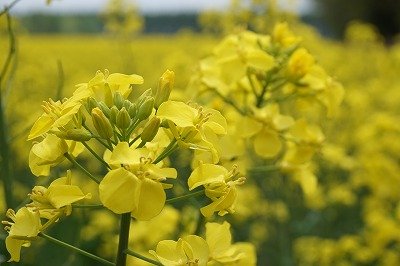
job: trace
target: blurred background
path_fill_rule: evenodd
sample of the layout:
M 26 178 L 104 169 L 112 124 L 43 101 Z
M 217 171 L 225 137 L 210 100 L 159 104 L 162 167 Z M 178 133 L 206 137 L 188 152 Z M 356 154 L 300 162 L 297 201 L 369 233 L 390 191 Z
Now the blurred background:
M 1 171 L 0 209 L 2 221 L 7 208 L 15 208 L 26 200 L 26 196 L 35 184 L 47 184 L 67 168 L 67 164 L 47 178 L 38 178 L 32 175 L 28 166 L 28 156 L 31 146 L 26 137 L 33 123 L 42 112 L 40 103 L 47 98 L 59 99 L 70 96 L 76 84 L 89 81 L 98 69 L 109 69 L 111 73 L 136 73 L 144 77 L 145 83 L 138 87 L 138 91 L 156 87 L 160 76 L 168 68 L 177 74 L 173 97 L 180 99 L 193 92 L 187 86 L 199 70 L 199 61 L 213 53 L 213 49 L 225 36 L 248 29 L 261 34 L 271 34 L 276 22 L 285 21 L 328 74 L 343 84 L 345 92 L 344 100 L 336 117 L 319 121 L 329 148 L 317 153 L 311 167 L 317 181 L 293 181 L 284 174 L 258 173 L 253 176 L 262 183 L 249 185 L 242 194 L 237 214 L 229 218 L 235 241 L 249 241 L 257 246 L 258 265 L 400 265 L 400 38 L 400 0 L 394 0 L 162 0 L 86 0 L 20 0 L 11 8 L 12 36 L 5 14 L 0 17 L 0 66 L 5 64 L 9 51 L 13 51 L 13 59 L 1 79 L 0 159 Z M 52 228 L 50 234 L 106 258 L 113 259 L 117 238 L 118 220 L 106 210 L 90 211 L 77 210 L 74 214 Z M 139 233 L 132 237 L 132 244 L 145 254 L 161 239 L 176 239 L 183 232 L 193 232 L 194 210 L 179 204 L 167 207 L 160 217 L 149 224 L 135 223 L 133 227 Z M 39 239 L 28 249 L 24 249 L 20 265 L 96 265 L 84 257 L 69 252 Z M 188 164 L 183 155 L 175 160 L 176 165 L 188 172 Z M 2 240 L 0 261 L 5 263 L 8 255 Z M 89 164 L 88 156 L 79 158 L 95 173 L 98 166 Z M 14 2 L 8 0 L 0 2 L 0 10 Z M 304 193 L 311 186 L 316 190 L 315 194 Z M 136 261 L 131 261 L 129 265 L 143 265 Z M 7 232 L 1 231 L 0 236 L 4 240 Z

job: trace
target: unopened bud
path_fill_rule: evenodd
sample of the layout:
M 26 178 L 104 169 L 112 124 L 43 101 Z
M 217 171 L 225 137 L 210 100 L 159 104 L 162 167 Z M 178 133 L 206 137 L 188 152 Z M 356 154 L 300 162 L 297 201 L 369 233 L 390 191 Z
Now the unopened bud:
M 110 112 L 110 120 L 112 124 L 116 124 L 117 116 L 117 115 L 119 111 L 117 107 L 116 106 L 112 106 L 114 107 L 111 107 Z
M 155 99 L 155 108 L 157 108 L 164 102 L 168 100 L 172 89 L 174 85 L 175 77 L 174 71 L 166 70 L 160 78 L 158 85 L 156 94 Z
M 138 111 L 138 108 L 136 104 L 134 103 L 129 107 L 128 112 L 131 118 L 134 118 L 136 115 Z
M 85 106 L 89 114 L 90 112 L 91 114 L 92 109 L 96 107 L 100 107 L 99 106 L 97 102 L 93 97 L 89 97 L 87 101 Z
M 119 110 L 123 107 L 125 99 L 124 98 L 120 92 L 116 91 L 114 94 L 114 100 L 113 98 L 114 104 Z
M 126 110 L 130 110 L 129 109 L 132 104 L 131 101 L 127 100 L 125 100 L 123 106 L 123 108 L 124 106 Z
M 70 129 L 66 131 L 59 131 L 53 132 L 57 137 L 68 140 L 80 141 L 80 142 L 89 140 L 92 138 L 92 134 L 90 132 L 83 128 L 79 128 L 81 129 Z
M 125 107 L 121 107 L 123 108 L 118 112 L 116 119 L 116 125 L 121 129 L 126 129 L 130 126 L 131 122 L 131 119 L 129 115 L 127 109 L 126 111 Z
M 142 105 L 143 103 L 147 98 L 152 96 L 152 89 L 150 88 L 148 89 L 141 94 L 138 98 L 137 102 L 138 106 Z
M 98 102 L 99 106 L 99 107 L 103 113 L 104 113 L 106 117 L 110 117 L 110 112 L 111 114 L 110 108 L 103 102 Z
M 152 112 L 154 104 L 154 98 L 149 96 L 148 96 L 139 107 L 138 114 L 137 112 L 137 117 L 140 121 L 144 120 L 149 117 Z
M 159 118 L 154 116 L 150 121 L 148 121 L 144 128 L 142 133 L 141 136 L 141 140 L 145 142 L 148 142 L 152 140 L 156 135 L 161 122 Z
M 110 122 L 104 114 L 101 109 L 96 107 L 92 110 L 91 114 L 93 122 L 93 124 L 97 131 L 101 138 L 110 139 L 113 135 L 113 130 L 112 126 Z

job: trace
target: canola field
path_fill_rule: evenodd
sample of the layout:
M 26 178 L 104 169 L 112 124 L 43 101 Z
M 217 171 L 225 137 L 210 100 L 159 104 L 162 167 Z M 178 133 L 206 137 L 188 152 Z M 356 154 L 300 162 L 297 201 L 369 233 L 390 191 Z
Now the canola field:
M 3 64 L 11 54 L 11 65 L 1 72 L 2 136 L 0 209 L 6 230 L 2 232 L 1 261 L 18 262 L 22 265 L 346 265 L 400 265 L 400 44 L 386 45 L 371 25 L 360 23 L 349 24 L 344 41 L 330 40 L 319 35 L 316 30 L 297 21 L 273 23 L 259 32 L 236 30 L 219 36 L 187 32 L 167 36 L 138 35 L 128 38 L 105 35 L 30 35 L 15 30 L 15 53 L 10 53 L 10 34 L 1 27 L 0 60 Z

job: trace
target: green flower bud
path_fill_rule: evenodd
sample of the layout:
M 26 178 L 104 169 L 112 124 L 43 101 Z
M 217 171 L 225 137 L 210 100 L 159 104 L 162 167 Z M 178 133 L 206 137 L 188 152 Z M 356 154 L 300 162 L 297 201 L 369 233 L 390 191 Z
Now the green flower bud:
M 112 126 L 110 122 L 104 114 L 101 109 L 97 107 L 93 109 L 91 113 L 93 124 L 97 131 L 100 137 L 107 139 L 111 139 L 114 133 L 113 130 Z
M 119 111 L 117 107 L 116 106 L 112 106 L 114 107 L 111 107 L 110 112 L 110 121 L 112 124 L 116 124 L 117 119 L 117 115 Z
M 125 99 L 124 98 L 121 93 L 117 91 L 117 92 L 114 93 L 114 97 L 113 102 L 114 100 L 114 104 L 119 110 L 123 107 Z
M 111 110 L 110 109 L 104 102 L 98 102 L 99 106 L 99 107 L 103 113 L 104 113 L 106 117 L 110 117 Z
M 158 131 L 161 121 L 159 118 L 154 116 L 150 121 L 148 121 L 144 128 L 142 133 L 141 136 L 141 140 L 144 142 L 148 142 L 153 140 L 153 139 L 156 135 Z
M 155 99 L 155 108 L 157 108 L 164 102 L 168 100 L 172 89 L 174 85 L 175 77 L 174 71 L 166 70 L 160 78 L 157 89 Z
M 147 98 L 147 97 L 151 97 L 152 95 L 152 91 L 150 87 L 149 89 L 148 89 L 141 94 L 143 95 L 140 95 L 137 101 L 138 106 L 142 105 L 143 103 Z
M 154 105 L 154 98 L 149 96 L 147 96 L 147 97 L 139 107 L 138 114 L 137 112 L 137 117 L 140 121 L 144 120 L 149 117 L 152 112 Z
M 89 140 L 92 138 L 92 134 L 90 132 L 83 128 L 79 128 L 81 129 L 70 129 L 66 131 L 59 131 L 53 132 L 57 137 L 68 140 L 80 141 L 80 142 Z
M 91 114 L 92 109 L 96 107 L 99 107 L 98 103 L 93 97 L 89 97 L 87 100 L 85 107 L 89 114 L 90 112 Z
M 134 103 L 129 107 L 128 112 L 131 118 L 133 118 L 137 115 L 138 109 L 137 105 Z
M 116 119 L 116 124 L 118 128 L 122 129 L 126 129 L 129 127 L 131 123 L 131 119 L 128 112 L 125 108 L 126 107 L 122 107 L 122 108 L 118 113 Z
M 123 108 L 124 106 L 126 110 L 130 110 L 129 109 L 132 104 L 131 101 L 127 100 L 125 100 L 123 106 Z

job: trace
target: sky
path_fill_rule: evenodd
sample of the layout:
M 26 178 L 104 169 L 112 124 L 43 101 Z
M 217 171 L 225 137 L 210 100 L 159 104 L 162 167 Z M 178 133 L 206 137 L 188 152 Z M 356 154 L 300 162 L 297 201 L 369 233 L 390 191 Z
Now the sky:
M 13 12 L 18 13 L 43 12 L 46 13 L 77 13 L 98 12 L 103 10 L 108 0 L 53 0 L 50 5 L 46 5 L 46 0 L 20 0 L 13 8 Z M 230 1 L 228 0 L 127 0 L 135 3 L 141 12 L 146 13 L 169 13 L 192 12 L 196 12 L 204 10 L 215 9 L 222 10 L 227 7 Z M 280 0 L 283 6 L 290 6 L 291 9 L 305 13 L 311 9 L 311 4 L 312 0 Z M 0 6 L 3 6 L 13 1 L 11 0 L 0 0 Z

